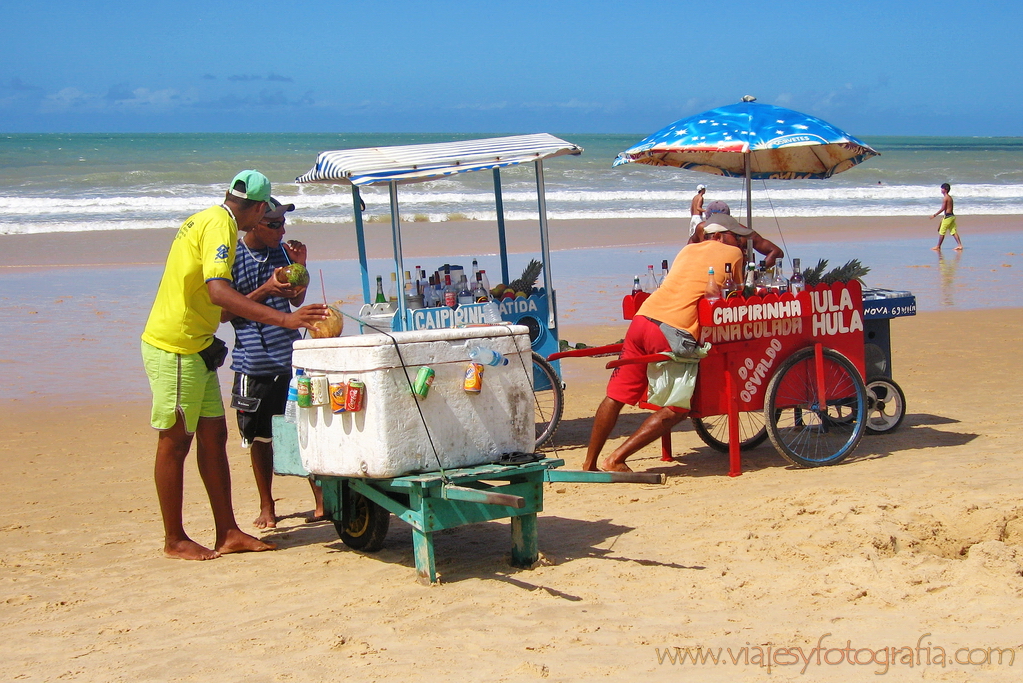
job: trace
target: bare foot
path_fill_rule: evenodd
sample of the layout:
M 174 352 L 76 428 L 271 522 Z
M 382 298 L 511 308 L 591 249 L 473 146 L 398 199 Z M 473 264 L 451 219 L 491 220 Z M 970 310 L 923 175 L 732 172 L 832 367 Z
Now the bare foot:
M 937 247 L 932 247 L 931 250 L 938 251 L 940 251 L 940 247 L 935 246 Z
M 164 551 L 166 557 L 174 559 L 195 560 L 208 560 L 220 557 L 220 553 L 205 547 L 189 539 L 179 541 L 166 543 Z
M 272 543 L 267 543 L 260 540 L 237 529 L 232 529 L 227 532 L 224 542 L 219 544 L 216 549 L 220 554 L 226 554 L 244 552 L 259 552 L 272 550 L 276 549 L 276 545 Z
M 600 463 L 600 470 L 607 472 L 633 472 L 624 462 L 619 463 L 613 462 L 608 459 L 606 459 Z
M 963 250 L 963 246 L 960 245 L 960 246 L 955 247 L 954 250 L 958 251 L 962 251 Z
M 305 523 L 316 523 L 332 519 L 321 511 L 319 512 L 315 512 L 304 519 Z
M 260 512 L 259 516 L 255 519 L 253 523 L 255 527 L 261 529 L 276 528 L 277 522 L 274 509 L 265 509 Z

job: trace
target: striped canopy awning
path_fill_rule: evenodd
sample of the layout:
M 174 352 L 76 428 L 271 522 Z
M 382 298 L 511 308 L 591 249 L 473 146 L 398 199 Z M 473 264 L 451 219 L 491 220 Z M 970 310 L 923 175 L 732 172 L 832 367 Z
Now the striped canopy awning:
M 319 153 L 313 169 L 296 179 L 298 183 L 322 182 L 365 186 L 379 184 L 420 182 L 459 173 L 511 166 L 563 155 L 578 155 L 583 151 L 581 147 L 545 133 L 443 143 L 339 150 Z

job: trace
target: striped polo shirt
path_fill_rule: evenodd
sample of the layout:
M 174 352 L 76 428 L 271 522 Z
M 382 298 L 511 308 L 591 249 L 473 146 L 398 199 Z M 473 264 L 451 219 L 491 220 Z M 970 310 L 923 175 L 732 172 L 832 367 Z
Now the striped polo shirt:
M 302 337 L 300 331 L 260 323 L 235 317 L 231 322 L 235 330 L 235 344 L 233 349 L 231 370 L 248 375 L 267 376 L 291 373 L 292 343 Z M 250 250 L 239 238 L 233 270 L 234 286 L 237 291 L 244 295 L 251 293 L 271 277 L 275 268 L 288 266 L 291 262 L 282 247 Z M 284 312 L 291 312 L 290 302 L 282 297 L 268 297 L 263 304 Z

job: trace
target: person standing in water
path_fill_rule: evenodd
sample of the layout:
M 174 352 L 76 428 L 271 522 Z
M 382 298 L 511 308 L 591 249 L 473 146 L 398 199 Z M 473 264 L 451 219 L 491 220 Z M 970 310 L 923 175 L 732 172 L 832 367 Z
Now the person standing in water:
M 954 201 L 950 194 L 950 183 L 944 183 L 940 186 L 943 197 L 942 205 L 938 212 L 932 214 L 931 219 L 943 214 L 943 217 L 939 227 L 939 239 L 937 245 L 931 249 L 939 252 L 946 234 L 951 234 L 955 239 L 957 243 L 955 250 L 960 251 L 964 248 L 957 231 L 956 218 L 954 212 Z

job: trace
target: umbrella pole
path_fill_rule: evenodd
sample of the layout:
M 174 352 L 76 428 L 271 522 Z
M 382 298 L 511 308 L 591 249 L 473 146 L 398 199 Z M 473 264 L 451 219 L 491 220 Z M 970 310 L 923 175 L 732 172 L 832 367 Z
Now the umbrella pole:
M 753 225 L 751 203 L 751 156 L 749 151 L 744 154 L 745 185 L 746 197 L 746 209 L 747 227 L 752 229 Z M 747 243 L 747 261 L 752 262 L 755 256 L 752 238 Z

